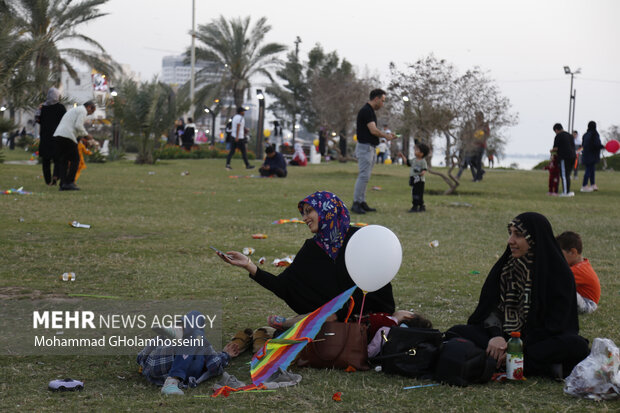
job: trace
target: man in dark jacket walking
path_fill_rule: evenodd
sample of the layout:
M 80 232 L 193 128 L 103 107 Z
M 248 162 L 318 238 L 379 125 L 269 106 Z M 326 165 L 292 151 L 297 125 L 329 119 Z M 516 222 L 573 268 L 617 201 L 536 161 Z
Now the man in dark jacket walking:
M 556 123 L 553 127 L 553 129 L 556 134 L 554 141 L 553 148 L 556 151 L 558 159 L 558 165 L 560 169 L 560 175 L 562 180 L 563 186 L 562 192 L 559 196 L 568 197 L 574 196 L 574 192 L 570 192 L 570 177 L 576 157 L 574 140 L 572 135 L 565 131 L 560 123 Z

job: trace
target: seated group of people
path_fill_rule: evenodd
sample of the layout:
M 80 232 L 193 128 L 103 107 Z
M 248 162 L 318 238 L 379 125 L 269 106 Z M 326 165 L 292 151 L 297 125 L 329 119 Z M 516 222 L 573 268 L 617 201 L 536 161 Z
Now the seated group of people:
M 563 378 L 571 372 L 572 368 L 589 354 L 588 341 L 579 335 L 578 312 L 590 312 L 594 310 L 600 296 L 600 285 L 587 260 L 581 257 L 581 241 L 576 233 L 565 233 L 555 238 L 549 221 L 541 214 L 528 212 L 519 215 L 508 224 L 509 237 L 506 250 L 491 270 L 482 288 L 478 305 L 465 324 L 452 327 L 445 334 L 445 338 L 462 337 L 469 339 L 497 361 L 497 368 L 502 370 L 506 360 L 507 340 L 512 332 L 519 331 L 524 342 L 525 374 Z M 250 278 L 282 299 L 299 316 L 290 318 L 270 317 L 269 324 L 276 329 L 287 329 L 301 316 L 311 312 L 354 285 L 345 265 L 345 252 L 352 235 L 360 228 L 350 226 L 349 210 L 336 195 L 330 192 L 321 191 L 314 193 L 298 202 L 298 210 L 313 236 L 306 240 L 290 266 L 277 276 L 257 266 L 249 257 L 233 250 L 219 255 L 224 261 L 247 271 Z M 380 289 L 365 296 L 364 315 L 381 314 L 385 326 L 407 323 L 411 326 L 431 327 L 431 323 L 423 317 L 408 311 L 396 311 L 391 282 Z M 245 347 L 233 339 L 220 354 L 213 352 L 197 362 L 205 367 L 193 377 L 217 373 Z M 169 358 L 168 376 L 172 381 L 167 394 L 175 394 L 178 383 L 187 382 L 188 373 L 181 373 L 175 364 L 190 363 L 185 359 Z M 353 314 L 360 314 L 363 293 L 358 287 L 353 294 L 355 304 Z M 143 367 L 143 375 L 152 374 L 144 367 L 157 362 L 142 356 L 138 361 Z M 587 275 L 578 277 L 577 285 L 569 264 Z M 347 308 L 335 313 L 333 317 L 341 321 L 346 317 Z M 162 384 L 165 378 L 161 375 L 152 381 Z M 584 291 L 575 289 L 580 285 L 587 285 Z M 175 334 L 182 336 L 189 332 L 181 330 Z

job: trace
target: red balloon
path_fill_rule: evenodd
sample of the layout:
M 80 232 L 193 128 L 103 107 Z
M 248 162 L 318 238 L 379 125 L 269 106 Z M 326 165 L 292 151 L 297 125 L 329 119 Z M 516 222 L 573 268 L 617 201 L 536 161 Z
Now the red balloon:
M 620 148 L 620 142 L 619 142 L 616 140 L 611 140 L 606 143 L 605 148 L 608 152 L 612 153 L 616 153 Z

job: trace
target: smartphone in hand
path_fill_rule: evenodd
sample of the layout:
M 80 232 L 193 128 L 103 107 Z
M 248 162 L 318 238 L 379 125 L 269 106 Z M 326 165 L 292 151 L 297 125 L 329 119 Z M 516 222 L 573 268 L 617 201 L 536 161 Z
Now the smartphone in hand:
M 233 258 L 233 257 L 212 246 L 209 247 L 214 250 L 218 256 L 219 255 L 221 257 L 227 258 L 228 260 L 232 260 Z

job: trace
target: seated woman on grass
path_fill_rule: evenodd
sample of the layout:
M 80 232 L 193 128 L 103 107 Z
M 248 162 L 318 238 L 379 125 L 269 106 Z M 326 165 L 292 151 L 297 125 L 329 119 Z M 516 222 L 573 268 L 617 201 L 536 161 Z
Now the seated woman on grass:
M 345 265 L 345 253 L 349 239 L 359 229 L 350 226 L 349 211 L 341 200 L 331 192 L 322 191 L 313 193 L 298 203 L 298 208 L 310 232 L 314 234 L 313 238 L 307 239 L 291 264 L 280 275 L 276 276 L 260 268 L 252 262 L 250 258 L 238 252 L 232 251 L 227 253 L 232 259 L 219 255 L 222 259 L 230 264 L 243 268 L 249 272 L 250 278 L 280 297 L 296 314 L 303 315 L 311 312 L 354 285 Z M 364 306 L 364 313 L 382 313 L 393 314 L 395 308 L 391 282 L 377 291 L 367 294 Z M 270 316 L 268 324 L 277 329 L 289 328 L 298 318 L 285 319 L 279 316 Z M 352 295 L 356 303 L 352 314 L 360 314 L 363 292 L 358 287 Z M 399 317 L 409 318 L 413 315 L 408 312 L 398 312 Z M 346 316 L 346 308 L 336 314 L 340 320 Z
M 469 339 L 495 359 L 499 369 L 506 361 L 507 340 L 511 332 L 520 332 L 524 345 L 525 376 L 543 375 L 561 379 L 570 374 L 572 368 L 589 354 L 588 341 L 579 335 L 579 329 L 574 277 L 553 234 L 549 221 L 541 214 L 529 212 L 517 216 L 508 224 L 509 236 L 505 252 L 491 270 L 482 288 L 478 306 L 468 320 L 468 325 L 456 325 L 446 332 L 446 338 L 461 337 Z

